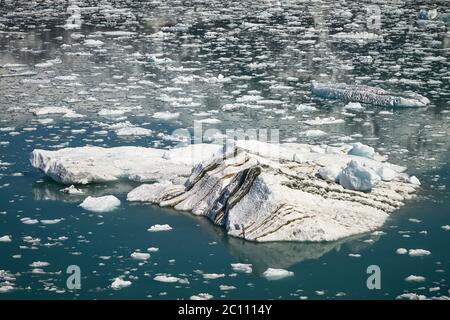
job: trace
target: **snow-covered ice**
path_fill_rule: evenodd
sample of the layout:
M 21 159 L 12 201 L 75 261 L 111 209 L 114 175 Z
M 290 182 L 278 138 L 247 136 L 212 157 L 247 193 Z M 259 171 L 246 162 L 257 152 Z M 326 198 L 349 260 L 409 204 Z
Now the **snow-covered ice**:
M 283 269 L 272 268 L 268 268 L 263 274 L 264 277 L 269 280 L 278 280 L 293 276 L 294 274 L 293 272 Z
M 88 196 L 80 205 L 83 209 L 94 212 L 99 212 L 99 213 L 112 211 L 113 210 L 117 208 L 121 203 L 119 199 L 112 195 L 106 195 L 108 196 L 96 197 Z

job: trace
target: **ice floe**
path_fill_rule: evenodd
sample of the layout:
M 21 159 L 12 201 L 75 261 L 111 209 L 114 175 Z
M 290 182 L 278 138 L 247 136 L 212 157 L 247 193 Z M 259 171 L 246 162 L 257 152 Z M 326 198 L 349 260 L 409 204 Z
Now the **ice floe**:
M 9 235 L 5 235 L 0 237 L 0 242 L 10 242 L 12 241 L 12 237 Z
M 263 274 L 264 277 L 269 280 L 278 280 L 293 276 L 294 274 L 293 272 L 283 269 L 272 268 L 268 268 Z
M 430 103 L 429 99 L 419 94 L 411 92 L 392 92 L 377 88 L 361 85 L 349 85 L 341 83 L 320 83 L 313 81 L 311 85 L 311 90 L 314 95 L 324 98 L 332 99 L 336 99 L 353 102 L 358 102 L 383 106 L 402 107 L 424 107 Z
M 119 277 L 118 277 L 116 278 L 115 278 L 111 285 L 111 288 L 115 290 L 118 290 L 131 286 L 132 282 L 130 281 L 124 280 Z
M 119 199 L 112 195 L 106 195 L 108 196 L 96 197 L 88 196 L 80 205 L 83 209 L 94 212 L 108 212 L 113 210 L 117 208 L 120 204 L 121 203 Z
M 137 252 L 133 252 L 130 256 L 132 258 L 136 260 L 142 261 L 146 261 L 146 260 L 150 259 L 150 254 L 148 253 Z
M 235 145 L 225 150 L 221 145 L 200 144 L 168 150 L 145 148 L 122 147 L 109 149 L 89 147 L 50 151 L 34 150 L 31 163 L 56 180 L 68 183 L 84 183 L 100 181 L 113 181 L 120 178 L 126 178 L 138 181 L 163 181 L 158 183 L 142 185 L 130 192 L 127 197 L 130 201 L 140 201 L 153 203 L 206 216 L 216 224 L 224 226 L 229 235 L 255 241 L 332 241 L 355 234 L 377 230 L 382 225 L 390 213 L 398 208 L 417 191 L 418 186 L 410 182 L 404 168 L 389 163 L 369 148 L 362 145 L 357 145 L 362 151 L 356 155 L 348 154 L 356 145 L 346 145 L 340 147 L 318 146 L 290 143 L 275 145 L 254 141 L 237 141 Z M 392 170 L 395 174 L 384 182 L 377 173 L 384 168 Z M 327 176 L 325 168 L 341 168 L 338 176 L 336 169 Z M 166 228 L 154 226 L 148 231 L 159 231 Z M 184 185 L 180 184 L 183 180 L 173 178 L 188 177 Z
M 160 225 L 161 224 L 157 224 L 152 226 L 147 230 L 150 232 L 157 232 L 168 231 L 172 230 L 172 227 L 170 225 L 166 224 Z

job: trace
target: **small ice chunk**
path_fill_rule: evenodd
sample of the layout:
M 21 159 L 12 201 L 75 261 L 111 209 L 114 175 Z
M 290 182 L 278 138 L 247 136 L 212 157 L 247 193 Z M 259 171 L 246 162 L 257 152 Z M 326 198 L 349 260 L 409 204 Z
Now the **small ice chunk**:
M 191 296 L 190 299 L 191 300 L 209 300 L 213 298 L 213 296 L 207 293 L 199 293 L 199 294 Z
M 131 281 L 124 280 L 119 277 L 115 278 L 111 285 L 111 287 L 115 290 L 119 290 L 123 288 L 125 288 L 131 286 Z
M 340 174 L 342 170 L 342 168 L 330 166 L 328 167 L 323 167 L 319 168 L 318 172 L 317 172 L 319 176 L 323 179 L 328 181 L 335 182 L 337 181 Z
M 104 43 L 102 41 L 93 39 L 88 39 L 84 41 L 84 44 L 89 47 L 99 47 L 104 45 Z
M 173 113 L 168 111 L 161 111 L 163 112 L 158 112 L 154 113 L 152 117 L 156 119 L 169 120 L 175 119 L 179 117 L 180 115 L 180 113 L 176 112 Z
M 396 253 L 400 255 L 404 255 L 408 253 L 408 250 L 404 248 L 398 248 L 396 251 Z
M 39 223 L 39 220 L 36 219 L 32 219 L 28 217 L 26 217 L 19 220 L 24 224 L 31 225 L 33 225 Z
M 181 278 L 169 275 L 156 275 L 153 280 L 160 282 L 169 283 L 176 283 L 185 284 L 189 284 L 189 283 L 188 279 L 184 278 Z
M 150 258 L 150 254 L 148 253 L 137 252 L 133 252 L 130 256 L 134 259 L 136 260 L 145 261 L 149 259 Z
M 219 288 L 222 292 L 223 291 L 235 290 L 237 288 L 234 286 L 224 285 L 220 285 Z
M 418 178 L 414 176 L 410 176 L 412 177 L 409 177 L 409 183 L 419 186 L 421 185 L 421 184 Z
M 81 194 L 85 193 L 81 190 L 77 188 L 73 185 L 69 185 L 71 186 L 61 189 L 60 191 L 64 193 L 71 194 Z
M 211 273 L 205 273 L 204 275 L 203 273 L 203 278 L 209 280 L 221 278 L 225 277 L 225 274 L 221 273 L 223 274 Z
M 409 256 L 414 257 L 427 256 L 431 254 L 431 252 L 427 250 L 421 249 L 410 249 L 408 252 Z
M 46 219 L 40 220 L 40 223 L 45 225 L 49 225 L 56 224 L 62 221 L 63 219 L 64 218 L 61 218 L 57 219 Z
M 0 242 L 11 242 L 12 240 L 11 236 L 9 235 L 5 235 L 1 237 L 0 238 Z
M 359 142 L 353 144 L 351 149 L 348 152 L 349 155 L 359 156 L 368 158 L 373 159 L 374 159 L 375 155 L 375 151 L 374 148 L 371 147 L 363 144 Z
M 292 272 L 284 269 L 268 268 L 263 274 L 264 277 L 269 280 L 277 280 L 292 276 L 295 274 Z
M 450 225 L 445 225 L 440 227 L 442 228 L 442 229 L 446 231 L 450 231 Z
M 80 205 L 83 209 L 94 212 L 108 212 L 113 210 L 120 206 L 121 201 L 114 196 L 112 195 L 106 195 L 108 196 L 96 197 L 88 196 Z
M 374 186 L 381 180 L 379 176 L 372 170 L 361 165 L 357 161 L 351 160 L 347 165 L 342 171 L 339 176 L 339 183 L 346 189 L 354 190 L 359 191 L 371 191 Z
M 149 252 L 158 252 L 159 250 L 159 248 L 155 247 L 151 247 L 146 250 Z
M 152 134 L 152 130 L 146 128 L 138 127 L 123 127 L 125 128 L 120 128 L 116 130 L 116 135 L 119 136 L 149 136 Z
M 172 228 L 170 225 L 166 224 L 160 225 L 161 224 L 157 224 L 152 226 L 146 231 L 153 232 L 169 231 L 173 229 Z
M 50 263 L 48 262 L 41 261 L 38 261 L 31 263 L 29 266 L 33 268 L 40 268 L 45 267 L 50 265 Z
M 248 273 L 252 273 L 252 264 L 238 263 L 235 263 L 231 264 L 233 271 L 237 272 Z
M 344 109 L 349 110 L 353 110 L 355 111 L 364 109 L 360 103 L 358 102 L 349 102 L 348 104 L 344 106 Z
M 406 278 L 405 277 L 405 281 L 410 282 L 424 282 L 426 280 L 425 277 L 421 276 L 413 275 L 411 275 Z

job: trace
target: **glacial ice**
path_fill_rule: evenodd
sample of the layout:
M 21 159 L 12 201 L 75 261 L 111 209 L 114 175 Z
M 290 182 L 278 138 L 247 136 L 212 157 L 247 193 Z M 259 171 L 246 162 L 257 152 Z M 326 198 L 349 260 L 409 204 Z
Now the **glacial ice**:
M 295 274 L 292 272 L 287 270 L 274 268 L 268 268 L 263 274 L 264 277 L 269 280 L 278 280 L 289 277 L 293 276 Z
M 378 88 L 361 85 L 351 85 L 340 83 L 320 83 L 313 81 L 311 85 L 311 93 L 322 98 L 332 99 L 336 99 L 351 102 L 358 102 L 383 106 L 400 107 L 424 107 L 430 103 L 429 99 L 419 94 L 411 92 L 391 92 Z
M 32 164 L 57 181 L 69 184 L 125 179 L 146 182 L 128 193 L 127 200 L 153 203 L 205 216 L 218 225 L 224 227 L 229 235 L 253 241 L 331 241 L 357 234 L 373 231 L 380 227 L 391 213 L 403 205 L 405 201 L 413 196 L 419 186 L 411 182 L 403 167 L 388 163 L 376 153 L 374 159 L 366 157 L 366 151 L 357 155 L 347 154 L 354 146 L 345 144 L 339 147 L 322 146 L 293 143 L 273 144 L 255 141 L 237 141 L 226 149 L 222 145 L 196 144 L 169 150 L 130 147 L 104 148 L 92 147 L 68 148 L 55 151 L 34 150 L 31 159 Z M 148 231 L 171 230 L 169 225 L 154 225 Z M 378 173 L 389 172 L 389 179 L 382 179 Z
M 115 197 L 116 196 L 110 195 L 106 195 L 108 196 L 96 197 L 88 196 L 80 205 L 83 209 L 94 212 L 102 213 L 103 212 L 108 212 L 113 210 L 119 206 L 120 206 L 120 200 Z
M 124 280 L 119 277 L 118 277 L 116 278 L 115 278 L 111 285 L 111 288 L 115 290 L 119 290 L 123 288 L 125 288 L 131 286 L 132 282 L 130 281 Z
M 12 240 L 10 235 L 5 235 L 0 237 L 0 242 L 11 242 Z

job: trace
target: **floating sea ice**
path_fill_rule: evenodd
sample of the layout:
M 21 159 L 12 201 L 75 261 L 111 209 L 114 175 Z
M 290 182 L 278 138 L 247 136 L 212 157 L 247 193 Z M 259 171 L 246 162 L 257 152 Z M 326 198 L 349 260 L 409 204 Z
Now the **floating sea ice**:
M 346 121 L 342 119 L 337 119 L 333 117 L 324 118 L 316 117 L 316 118 L 311 120 L 307 120 L 303 121 L 305 124 L 312 125 L 321 125 L 338 124 L 343 123 Z
M 172 228 L 170 225 L 166 224 L 163 225 L 157 224 L 152 226 L 146 231 L 153 232 L 169 231 L 173 229 Z
M 39 116 L 39 115 L 56 114 L 67 114 L 74 113 L 74 111 L 65 107 L 43 107 L 41 108 L 36 108 L 31 110 L 33 114 Z
M 442 229 L 446 231 L 450 231 L 450 225 L 445 225 L 440 227 L 442 228 Z
M 182 278 L 177 277 L 169 275 L 156 275 L 153 280 L 160 282 L 169 283 L 176 283 L 185 284 L 189 284 L 189 283 L 188 279 Z
M 85 199 L 79 206 L 86 210 L 94 212 L 108 212 L 113 210 L 117 208 L 120 204 L 121 203 L 119 199 L 112 195 L 106 195 L 108 196 L 96 197 L 92 197 L 90 196 Z
M 315 129 L 310 129 L 312 130 L 307 130 L 303 132 L 303 136 L 304 135 L 307 137 L 319 137 L 326 136 L 327 134 L 327 133 L 321 130 Z
M 213 296 L 207 293 L 199 293 L 199 294 L 191 296 L 190 299 L 191 300 L 209 300 L 213 298 Z
M 0 285 L 0 293 L 6 293 L 11 291 L 15 289 L 14 288 L 11 284 L 2 284 L 4 285 Z
M 268 268 L 263 274 L 264 277 L 269 280 L 277 280 L 292 276 L 295 274 L 292 272 L 284 269 Z
M 236 272 L 248 273 L 252 273 L 252 264 L 236 263 L 232 263 L 234 264 L 231 264 L 232 269 Z
M 64 219 L 62 218 L 58 219 L 48 219 L 40 220 L 40 223 L 45 225 L 49 225 L 56 224 L 62 221 Z
M 146 128 L 136 127 L 124 127 L 126 128 L 121 128 L 117 130 L 116 131 L 116 135 L 119 136 L 149 136 L 152 134 L 152 130 Z
M 428 298 L 424 295 L 418 295 L 415 293 L 405 293 L 396 297 L 396 299 L 416 300 L 425 300 Z
M 410 282 L 424 282 L 426 280 L 425 277 L 421 276 L 413 275 L 411 275 L 406 278 L 405 277 L 405 281 Z
M 130 110 L 124 109 L 101 109 L 97 114 L 100 116 L 107 116 L 105 117 L 112 116 L 120 116 L 124 114 Z
M 222 292 L 223 291 L 235 290 L 237 288 L 234 286 L 224 285 L 220 285 L 219 288 Z
M 24 224 L 31 225 L 33 225 L 39 223 L 39 220 L 36 219 L 32 219 L 28 217 L 26 217 L 19 220 Z
M 12 240 L 10 235 L 7 235 L 0 237 L 0 242 L 11 242 Z
M 398 173 L 391 169 L 383 166 L 376 170 L 376 172 L 380 177 L 382 181 L 392 181 L 398 174 Z
M 132 282 L 130 281 L 123 280 L 119 277 L 115 278 L 111 285 L 111 289 L 112 288 L 115 290 L 117 290 L 131 286 Z
M 404 248 L 398 248 L 396 251 L 397 254 L 402 255 L 407 254 L 408 252 L 408 250 Z
M 421 185 L 421 184 L 418 178 L 414 176 L 411 176 L 409 179 L 409 183 L 411 183 L 415 185 Z
M 69 185 L 71 186 L 61 189 L 60 191 L 64 193 L 71 194 L 81 194 L 85 193 L 81 190 L 77 188 L 73 185 Z
M 358 102 L 349 102 L 348 104 L 344 106 L 344 109 L 351 110 L 360 110 L 364 109 L 360 103 Z
M 145 261 L 149 259 L 150 258 L 150 254 L 148 253 L 137 252 L 133 252 L 130 256 L 134 259 L 136 260 Z
M 371 191 L 374 186 L 381 180 L 379 176 L 372 170 L 364 167 L 357 162 L 352 159 L 342 171 L 339 176 L 339 183 L 346 189 L 354 190 L 359 191 Z
M 89 47 L 99 47 L 104 45 L 104 43 L 102 41 L 93 39 L 88 39 L 84 41 L 84 44 Z
M 223 274 L 211 273 L 205 273 L 204 275 L 203 273 L 203 278 L 209 280 L 221 278 L 225 277 L 225 274 L 221 273 Z
M 421 249 L 410 249 L 408 252 L 409 256 L 414 257 L 427 256 L 431 254 L 431 252 L 427 250 Z
M 31 263 L 29 266 L 33 268 L 40 268 L 45 267 L 50 265 L 50 263 L 49 262 L 38 261 Z
M 159 250 L 159 248 L 155 247 L 151 247 L 146 250 L 149 252 L 158 252 Z
M 152 117 L 156 119 L 169 120 L 175 119 L 179 117 L 180 113 L 177 112 L 173 113 L 168 111 L 164 111 L 162 112 L 158 112 L 154 113 Z

